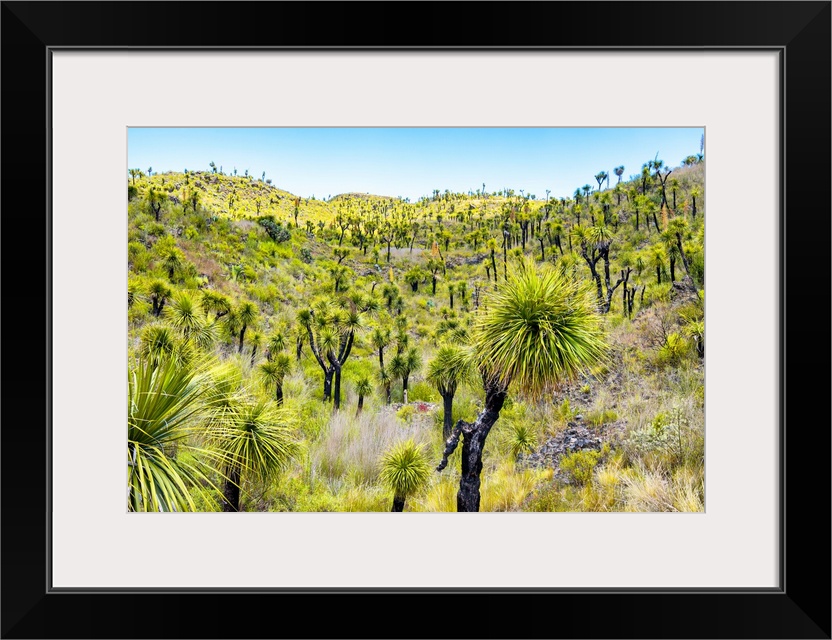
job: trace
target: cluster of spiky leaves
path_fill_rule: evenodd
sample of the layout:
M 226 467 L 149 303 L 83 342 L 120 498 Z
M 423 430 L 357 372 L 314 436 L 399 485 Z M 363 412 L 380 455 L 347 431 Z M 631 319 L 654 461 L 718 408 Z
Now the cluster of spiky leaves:
M 491 298 L 488 312 L 477 316 L 473 339 L 479 365 L 486 378 L 497 381 L 507 387 L 513 383 L 518 390 L 534 396 L 576 377 L 582 370 L 606 358 L 608 349 L 602 320 L 597 313 L 592 293 L 582 282 L 568 279 L 547 265 L 538 269 L 531 261 L 523 260 L 509 274 L 508 281 L 498 288 Z
M 417 444 L 410 438 L 393 446 L 382 458 L 380 478 L 393 492 L 395 496 L 403 499 L 413 494 L 421 488 L 430 476 L 431 468 L 423 452 L 423 446 Z

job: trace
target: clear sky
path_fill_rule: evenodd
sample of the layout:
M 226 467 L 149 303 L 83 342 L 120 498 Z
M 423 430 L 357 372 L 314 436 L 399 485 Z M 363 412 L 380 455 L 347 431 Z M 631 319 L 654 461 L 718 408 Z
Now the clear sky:
M 412 202 L 436 189 L 467 193 L 484 187 L 488 193 L 507 188 L 544 198 L 548 188 L 555 197 L 566 197 L 585 184 L 598 187 L 593 176 L 602 170 L 610 173 L 610 185 L 615 184 L 614 167 L 625 165 L 623 179 L 640 172 L 642 164 L 657 156 L 670 166 L 678 166 L 684 157 L 699 153 L 703 128 L 258 128 L 130 128 L 128 135 L 128 167 L 157 171 L 208 170 L 211 160 L 228 175 L 236 168 L 240 176 L 246 169 L 258 179 L 264 171 L 275 186 L 301 196 L 323 198 L 346 192 L 364 192 L 382 195 L 409 197 Z

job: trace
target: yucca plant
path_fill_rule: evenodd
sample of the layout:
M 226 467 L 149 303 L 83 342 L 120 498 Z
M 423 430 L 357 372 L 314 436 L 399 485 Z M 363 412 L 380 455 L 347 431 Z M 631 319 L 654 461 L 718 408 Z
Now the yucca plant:
M 260 364 L 259 368 L 260 378 L 263 385 L 268 389 L 274 388 L 275 392 L 275 399 L 278 406 L 282 406 L 284 398 L 283 393 L 283 386 L 284 378 L 291 368 L 291 363 L 288 355 L 284 353 L 275 353 L 270 360 Z
M 412 439 L 399 443 L 386 452 L 382 458 L 380 479 L 394 492 L 392 512 L 403 512 L 406 498 L 421 489 L 427 481 L 430 473 L 430 468 L 422 450 L 424 446 L 415 444 Z
M 605 359 L 608 350 L 601 318 L 596 312 L 592 295 L 585 286 L 564 277 L 547 265 L 539 271 L 534 263 L 526 260 L 513 269 L 507 281 L 499 287 L 489 302 L 488 311 L 477 317 L 473 334 L 476 360 L 484 381 L 485 401 L 483 409 L 473 423 L 459 421 L 447 441 L 442 460 L 436 470 L 442 471 L 462 436 L 461 476 L 457 504 L 458 511 L 478 511 L 480 503 L 480 477 L 484 444 L 488 434 L 498 418 L 511 384 L 524 393 L 534 396 L 551 393 L 560 383 L 576 377 L 584 369 Z
M 199 369 L 180 366 L 174 359 L 163 359 L 157 361 L 142 358 L 128 376 L 128 485 L 127 494 L 129 511 L 192 511 L 196 509 L 191 491 L 204 491 L 202 485 L 211 486 L 206 474 L 207 469 L 195 463 L 185 462 L 177 456 L 177 450 L 187 450 L 198 458 L 216 461 L 216 454 L 191 444 L 193 427 L 206 416 L 204 373 Z
M 206 323 L 198 312 L 196 304 L 191 296 L 183 291 L 174 295 L 166 311 L 167 321 L 180 332 L 185 339 L 193 342 L 203 348 L 209 347 L 215 340 L 214 326 Z
M 220 395 L 213 402 L 217 413 L 210 422 L 207 432 L 207 443 L 225 460 L 223 498 L 223 512 L 239 512 L 241 507 L 241 489 L 244 478 L 265 482 L 282 470 L 297 453 L 298 445 L 293 436 L 293 422 L 287 411 L 268 401 L 251 399 L 233 391 L 231 396 L 224 398 Z
M 372 385 L 368 376 L 361 376 L 356 383 L 355 388 L 358 398 L 357 411 L 356 415 L 360 415 L 363 409 L 365 396 L 369 395 L 372 391 Z
M 428 364 L 427 381 L 437 389 L 443 399 L 443 437 L 447 439 L 451 434 L 453 423 L 453 400 L 459 384 L 473 380 L 476 369 L 473 353 L 468 349 L 454 345 L 443 345 L 437 352 L 435 356 Z

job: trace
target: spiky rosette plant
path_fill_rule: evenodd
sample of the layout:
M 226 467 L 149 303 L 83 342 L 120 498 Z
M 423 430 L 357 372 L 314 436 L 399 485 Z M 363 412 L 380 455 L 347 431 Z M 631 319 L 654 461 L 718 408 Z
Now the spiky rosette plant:
M 185 367 L 172 358 L 151 359 L 143 357 L 128 374 L 128 479 L 127 498 L 129 511 L 196 511 L 196 506 L 191 493 L 202 493 L 212 486 L 206 475 L 207 469 L 198 462 L 190 462 L 178 454 L 184 451 L 192 454 L 189 459 L 217 462 L 218 455 L 193 443 L 194 428 L 207 416 L 205 369 L 204 365 Z
M 380 478 L 394 493 L 392 512 L 403 512 L 406 498 L 419 491 L 427 481 L 430 473 L 430 467 L 423 453 L 423 445 L 418 445 L 411 439 L 396 444 L 382 456 Z

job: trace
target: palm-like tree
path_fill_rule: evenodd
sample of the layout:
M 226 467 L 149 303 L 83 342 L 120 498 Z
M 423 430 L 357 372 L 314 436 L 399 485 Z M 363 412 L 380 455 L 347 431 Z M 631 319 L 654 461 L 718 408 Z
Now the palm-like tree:
M 652 249 L 650 256 L 651 265 L 656 269 L 657 283 L 661 285 L 661 275 L 665 268 L 667 255 L 664 249 L 661 245 L 655 245 Z
M 206 324 L 198 310 L 197 305 L 191 296 L 183 291 L 174 295 L 170 304 L 166 310 L 166 317 L 171 326 L 178 330 L 186 340 L 191 341 L 203 348 L 210 346 L 215 340 L 214 326 Z
M 378 372 L 377 377 L 379 382 L 383 388 L 385 393 L 385 401 L 388 406 L 391 402 L 391 391 L 393 380 L 393 378 L 388 368 L 381 368 Z
M 155 280 L 150 285 L 149 289 L 152 306 L 152 312 L 154 316 L 159 317 L 164 307 L 167 300 L 172 294 L 171 290 L 165 283 L 160 280 Z
M 478 511 L 480 502 L 479 490 L 483 448 L 488 434 L 498 418 L 512 383 L 522 392 L 534 395 L 550 392 L 560 384 L 575 377 L 584 369 L 605 359 L 608 349 L 600 316 L 596 312 L 592 294 L 581 283 L 565 278 L 547 265 L 539 272 L 532 261 L 523 261 L 513 270 L 509 279 L 490 299 L 488 311 L 477 318 L 473 336 L 476 360 L 484 383 L 485 401 L 483 409 L 472 424 L 460 419 L 454 427 L 437 470 L 441 471 L 447 464 L 448 457 L 463 439 L 460 486 L 457 498 L 458 511 Z
M 379 364 L 382 369 L 384 368 L 384 350 L 390 343 L 391 339 L 390 330 L 389 328 L 380 326 L 374 329 L 370 336 L 370 343 L 378 350 L 379 360 Z
M 207 432 L 207 441 L 225 460 L 223 499 L 223 512 L 238 512 L 241 507 L 241 488 L 244 477 L 265 482 L 281 471 L 296 454 L 299 447 L 293 437 L 292 422 L 285 410 L 277 407 L 269 401 L 234 397 L 230 400 L 221 396 L 215 399 L 215 404 L 222 409 L 209 424 Z
M 196 511 L 191 492 L 204 492 L 203 485 L 211 486 L 202 467 L 177 457 L 177 450 L 184 449 L 199 456 L 211 458 L 212 454 L 190 443 L 193 428 L 206 415 L 204 368 L 183 367 L 172 357 L 156 360 L 143 358 L 129 375 L 128 392 L 128 484 L 127 495 L 129 511 Z
M 282 406 L 284 398 L 283 391 L 283 385 L 284 379 L 291 369 L 291 363 L 288 355 L 281 352 L 272 355 L 271 359 L 265 362 L 260 364 L 259 369 L 260 378 L 263 385 L 268 390 L 274 388 L 276 405 Z
M 617 184 L 620 183 L 622 175 L 623 175 L 625 168 L 622 164 L 621 166 L 616 167 L 614 170 L 615 175 L 619 178 Z
M 357 411 L 356 415 L 360 415 L 363 409 L 365 395 L 366 396 L 370 395 L 372 391 L 372 385 L 368 376 L 362 376 L 357 381 L 355 385 L 355 389 L 358 396 Z
M 391 512 L 403 512 L 406 498 L 415 493 L 427 482 L 430 472 L 430 468 L 422 450 L 422 445 L 416 445 L 413 440 L 407 440 L 396 445 L 385 453 L 382 459 L 380 478 L 393 492 L 394 496 Z
M 226 315 L 231 311 L 231 304 L 227 297 L 219 293 L 209 290 L 203 290 L 200 305 L 207 318 L 210 313 L 214 313 L 213 322 Z
M 476 369 L 471 351 L 455 345 L 445 345 L 438 350 L 435 356 L 428 364 L 427 381 L 438 390 L 443 399 L 444 416 L 443 421 L 443 437 L 447 439 L 451 434 L 453 423 L 453 400 L 459 384 L 473 379 L 474 373 Z
M 696 218 L 696 202 L 697 198 L 701 198 L 701 189 L 697 187 L 693 187 L 690 192 L 692 203 L 692 217 L 694 221 Z
M 258 314 L 258 309 L 256 305 L 250 301 L 243 301 L 237 309 L 236 312 L 237 319 L 240 325 L 239 334 L 239 340 L 238 353 L 242 353 L 244 342 L 244 338 L 247 327 L 253 323 L 256 319 Z
M 420 368 L 422 363 L 419 351 L 414 347 L 410 347 L 406 352 L 398 353 L 392 360 L 390 364 L 390 372 L 394 377 L 398 377 L 402 379 L 403 395 L 403 401 L 406 405 L 408 401 L 408 386 L 409 376 Z

